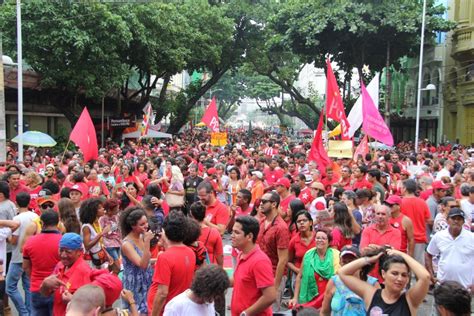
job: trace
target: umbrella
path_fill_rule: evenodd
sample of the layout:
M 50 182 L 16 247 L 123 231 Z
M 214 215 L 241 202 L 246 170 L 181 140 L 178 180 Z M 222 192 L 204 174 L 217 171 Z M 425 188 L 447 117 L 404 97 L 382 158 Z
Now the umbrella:
M 55 140 L 50 136 L 47 134 L 37 131 L 27 131 L 22 134 L 22 136 L 23 144 L 28 146 L 41 147 L 52 147 L 56 145 L 57 144 Z M 13 142 L 18 143 L 19 141 L 19 137 L 18 135 L 12 139 Z
M 375 142 L 370 142 L 369 145 L 372 148 L 380 150 L 391 150 L 394 148 L 392 147 L 387 145 L 380 142 L 374 141 Z

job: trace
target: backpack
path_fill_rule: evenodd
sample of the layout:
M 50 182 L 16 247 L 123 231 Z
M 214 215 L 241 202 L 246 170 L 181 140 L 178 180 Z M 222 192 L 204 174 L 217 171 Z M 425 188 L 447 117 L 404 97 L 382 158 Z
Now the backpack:
M 202 241 L 197 241 L 190 245 L 189 247 L 194 251 L 196 258 L 196 266 L 198 267 L 204 264 L 204 263 L 209 264 L 210 264 L 210 260 L 206 246 L 211 231 L 210 229 L 207 237 L 205 243 L 200 242 Z

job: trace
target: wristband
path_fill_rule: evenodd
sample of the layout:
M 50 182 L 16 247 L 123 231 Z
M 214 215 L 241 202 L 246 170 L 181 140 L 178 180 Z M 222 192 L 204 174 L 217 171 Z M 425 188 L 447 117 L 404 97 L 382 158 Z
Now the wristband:
M 130 302 L 129 305 L 136 305 L 136 302 L 134 301 L 132 302 Z

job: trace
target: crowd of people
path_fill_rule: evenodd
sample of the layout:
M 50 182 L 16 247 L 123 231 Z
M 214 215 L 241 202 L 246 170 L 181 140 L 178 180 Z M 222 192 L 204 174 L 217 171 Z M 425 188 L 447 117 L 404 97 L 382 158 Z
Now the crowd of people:
M 24 152 L 24 161 L 17 162 L 14 147 L 8 147 L 8 161 L 0 163 L 0 294 L 3 298 L 1 309 L 7 316 L 14 307 L 19 315 L 226 315 L 270 315 L 290 309 L 297 315 L 415 315 L 429 293 L 434 296 L 431 315 L 470 315 L 474 275 L 474 150 L 458 145 L 433 146 L 423 141 L 416 153 L 411 143 L 401 143 L 392 150 L 375 150 L 356 158 L 332 158 L 328 165 L 322 166 L 309 159 L 310 143 L 262 132 L 252 135 L 230 132 L 226 147 L 214 147 L 207 140 L 208 134 L 194 131 L 166 141 L 129 141 L 119 145 L 109 139 L 96 160 L 83 162 L 80 151 L 67 151 L 55 157 L 49 150 L 29 148 Z M 224 253 L 225 243 L 230 239 L 232 252 Z M 225 299 L 227 288 L 232 288 L 231 301 Z

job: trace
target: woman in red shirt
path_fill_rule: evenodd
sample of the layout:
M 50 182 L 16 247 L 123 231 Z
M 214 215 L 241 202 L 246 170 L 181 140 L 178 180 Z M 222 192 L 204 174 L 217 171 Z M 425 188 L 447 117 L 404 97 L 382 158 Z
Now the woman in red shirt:
M 331 247 L 341 250 L 345 245 L 352 245 L 352 238 L 361 231 L 360 226 L 346 205 L 338 202 L 334 204 L 333 208 L 334 212 L 334 226 L 331 232 L 332 238 Z
M 121 169 L 121 173 L 117 178 L 116 184 L 130 183 L 134 183 L 137 187 L 138 191 L 139 191 L 143 190 L 144 186 L 142 182 L 135 176 L 133 174 L 133 166 L 125 164 L 124 164 Z
M 316 246 L 315 241 L 313 229 L 313 221 L 311 216 L 309 212 L 305 210 L 300 210 L 296 215 L 296 227 L 298 234 L 295 235 L 290 241 L 288 250 L 289 252 L 288 262 L 287 266 L 292 272 L 293 277 L 292 278 L 293 282 L 300 270 L 301 264 L 304 256 L 307 251 Z

